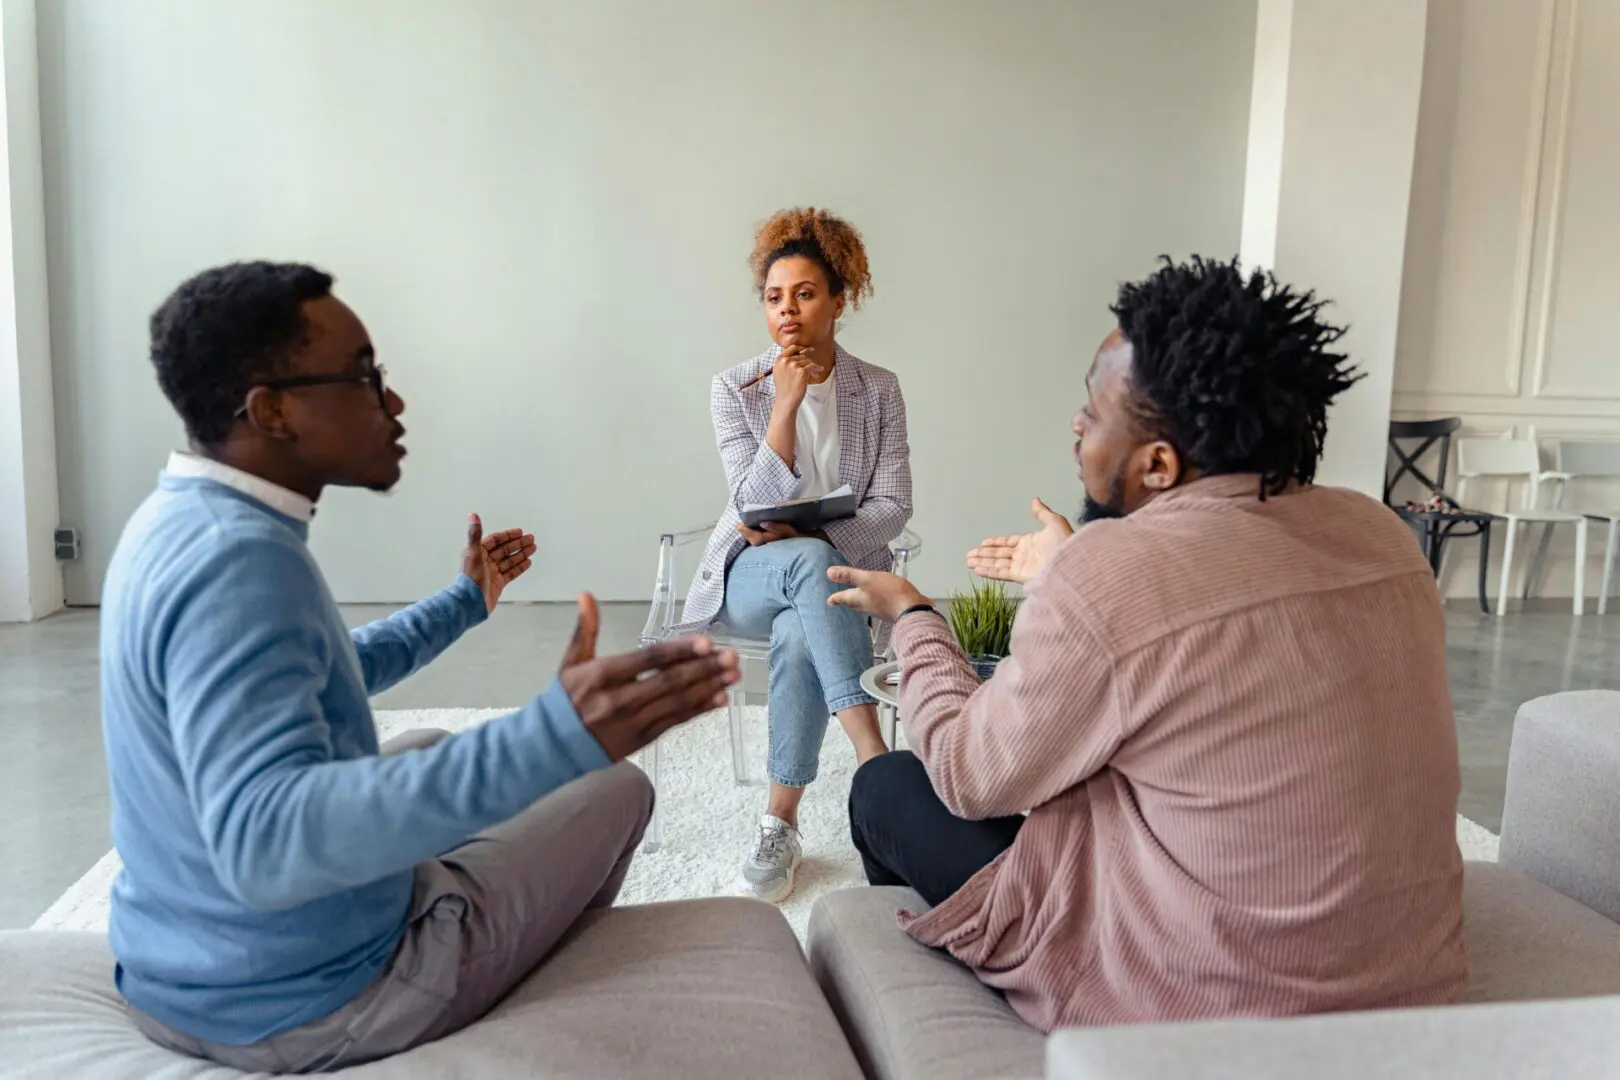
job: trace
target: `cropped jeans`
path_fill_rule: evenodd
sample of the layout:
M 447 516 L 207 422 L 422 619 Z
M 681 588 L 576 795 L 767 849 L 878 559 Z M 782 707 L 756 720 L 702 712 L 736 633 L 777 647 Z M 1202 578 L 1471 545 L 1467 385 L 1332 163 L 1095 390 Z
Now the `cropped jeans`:
M 745 549 L 734 561 L 727 575 L 724 603 L 718 619 L 723 629 L 741 637 L 770 640 L 769 737 L 768 773 L 773 783 L 799 789 L 814 781 L 830 715 L 850 707 L 874 702 L 860 687 L 860 676 L 873 662 L 872 644 L 865 617 L 851 608 L 830 606 L 827 599 L 842 588 L 827 579 L 828 568 L 847 562 L 835 548 L 817 538 L 792 538 Z

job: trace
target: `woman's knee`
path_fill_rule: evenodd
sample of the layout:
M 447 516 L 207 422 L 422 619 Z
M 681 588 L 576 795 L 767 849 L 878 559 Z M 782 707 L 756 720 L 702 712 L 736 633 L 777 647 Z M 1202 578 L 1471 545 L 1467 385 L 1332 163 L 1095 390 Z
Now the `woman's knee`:
M 778 542 L 786 545 L 792 556 L 792 573 L 802 578 L 818 578 L 825 580 L 826 571 L 833 566 L 847 565 L 847 560 L 839 550 L 823 540 L 802 537 Z

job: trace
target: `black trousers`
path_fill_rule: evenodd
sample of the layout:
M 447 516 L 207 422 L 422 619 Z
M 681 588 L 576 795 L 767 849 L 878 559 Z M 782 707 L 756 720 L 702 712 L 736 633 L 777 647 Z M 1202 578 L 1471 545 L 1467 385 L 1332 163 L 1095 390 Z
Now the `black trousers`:
M 871 885 L 910 886 L 933 907 L 941 903 L 1010 846 L 1025 819 L 1021 816 L 972 821 L 955 817 L 937 796 L 921 762 L 908 750 L 875 757 L 857 770 L 852 782 L 849 806 L 853 842 L 863 860 L 867 880 Z

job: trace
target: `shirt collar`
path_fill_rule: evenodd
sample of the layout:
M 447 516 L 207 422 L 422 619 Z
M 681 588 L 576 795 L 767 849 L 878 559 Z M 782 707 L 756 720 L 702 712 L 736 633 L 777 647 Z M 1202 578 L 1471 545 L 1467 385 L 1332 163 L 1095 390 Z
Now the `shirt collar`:
M 1261 476 L 1257 473 L 1236 473 L 1202 477 L 1187 483 L 1178 485 L 1154 499 L 1154 503 L 1179 501 L 1185 499 L 1207 498 L 1243 501 L 1261 501 Z M 1291 479 L 1282 491 L 1270 497 L 1295 493 L 1304 486 Z
M 246 472 L 213 460 L 190 453 L 176 451 L 171 453 L 165 470 L 172 476 L 205 479 L 231 488 L 296 521 L 308 524 L 315 515 L 315 503 L 305 496 Z

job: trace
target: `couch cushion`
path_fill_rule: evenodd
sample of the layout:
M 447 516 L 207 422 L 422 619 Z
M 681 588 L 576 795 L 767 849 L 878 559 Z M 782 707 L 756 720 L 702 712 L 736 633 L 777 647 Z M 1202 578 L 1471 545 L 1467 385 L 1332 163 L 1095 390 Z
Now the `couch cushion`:
M 455 1035 L 390 1059 L 344 1070 L 339 1075 L 376 1080 L 415 1078 L 590 1078 L 646 1076 L 670 1079 L 754 1076 L 768 1048 L 771 1072 L 787 1076 L 855 1080 L 861 1075 L 832 1012 L 814 984 L 792 931 L 777 909 L 748 899 L 714 899 L 611 909 L 586 916 L 546 963 L 482 1021 Z M 23 931 L 0 934 L 0 1057 L 6 1077 L 44 1080 L 223 1080 L 250 1075 L 168 1053 L 151 1044 L 134 1028 L 111 980 L 113 961 L 101 934 Z
M 1530 700 L 1518 709 L 1510 745 L 1499 859 L 1615 921 L 1620 921 L 1620 830 L 1614 826 L 1620 807 L 1620 692 L 1609 690 L 1563 692 Z
M 1480 1005 L 1361 1012 L 1295 1018 L 1087 1029 L 1057 1032 L 1049 1042 L 1049 1080 L 1351 1080 L 1373 1077 L 1420 1077 L 1431 1080 L 1503 1080 L 1526 1077 L 1593 1077 L 1613 1075 L 1620 1053 L 1620 998 L 1590 998 L 1578 1001 Z
M 873 1080 L 953 1080 L 984 1077 L 1039 1078 L 1043 1075 L 1044 1036 L 1018 1018 L 999 993 L 986 989 L 972 972 L 945 954 L 918 945 L 896 924 L 896 913 L 903 908 L 922 912 L 928 905 L 908 889 L 864 888 L 829 893 L 816 902 L 809 919 L 808 946 L 811 968 L 834 1009 L 866 1073 Z
M 1491 1002 L 1620 994 L 1620 926 L 1515 870 L 1498 864 L 1469 862 L 1464 869 L 1464 932 L 1470 955 L 1469 1002 Z

